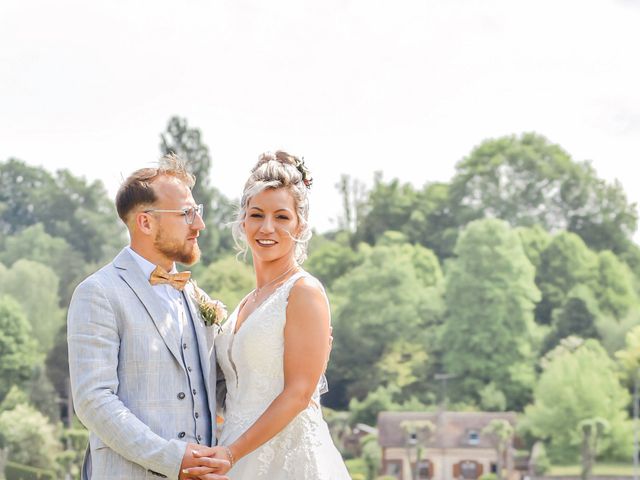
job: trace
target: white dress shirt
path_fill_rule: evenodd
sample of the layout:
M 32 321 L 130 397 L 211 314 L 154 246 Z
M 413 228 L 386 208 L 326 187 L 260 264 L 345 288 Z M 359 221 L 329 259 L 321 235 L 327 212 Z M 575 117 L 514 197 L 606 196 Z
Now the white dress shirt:
M 160 298 L 171 311 L 173 318 L 179 319 L 177 327 L 181 339 L 186 321 L 186 315 L 183 296 L 181 292 L 168 284 L 159 284 L 151 286 L 156 295 Z M 127 249 L 141 269 L 146 278 L 149 279 L 156 265 L 152 263 L 137 253 L 128 245 Z M 174 262 L 169 273 L 178 273 Z

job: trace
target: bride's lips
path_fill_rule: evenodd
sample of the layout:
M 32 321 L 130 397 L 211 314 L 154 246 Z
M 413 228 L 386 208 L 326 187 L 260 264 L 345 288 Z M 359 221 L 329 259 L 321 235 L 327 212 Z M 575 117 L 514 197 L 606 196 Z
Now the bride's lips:
M 268 239 L 256 239 L 255 241 L 259 246 L 267 248 L 275 246 L 279 243 L 274 240 Z

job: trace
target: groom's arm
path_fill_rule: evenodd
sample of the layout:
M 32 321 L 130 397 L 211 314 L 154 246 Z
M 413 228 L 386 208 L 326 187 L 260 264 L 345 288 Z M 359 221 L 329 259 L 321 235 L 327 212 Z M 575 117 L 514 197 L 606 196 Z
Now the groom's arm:
M 119 381 L 117 375 L 120 335 L 116 318 L 110 303 L 97 279 L 90 278 L 78 286 L 73 295 L 68 314 L 68 341 L 71 384 L 76 413 L 85 426 L 94 433 L 110 448 L 125 458 L 149 470 L 160 473 L 171 479 L 178 479 L 180 468 L 188 444 L 178 440 L 166 440 L 155 433 L 126 407 L 117 395 Z

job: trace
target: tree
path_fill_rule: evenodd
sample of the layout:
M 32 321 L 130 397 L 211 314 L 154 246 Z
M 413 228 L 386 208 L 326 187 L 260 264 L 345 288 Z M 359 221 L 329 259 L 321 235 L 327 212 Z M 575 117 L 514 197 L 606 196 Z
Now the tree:
M 0 431 L 4 432 L 5 439 L 9 453 L 10 460 L 21 464 L 35 467 L 51 469 L 55 464 L 57 454 L 61 452 L 62 447 L 58 439 L 59 432 L 55 426 L 49 422 L 47 418 L 30 405 L 20 404 L 13 409 L 0 413 Z
M 33 367 L 38 363 L 37 344 L 31 337 L 31 327 L 18 303 L 9 296 L 0 296 L 0 379 L 0 401 L 4 398 L 12 385 L 22 385 L 30 378 Z
M 578 427 L 582 434 L 581 461 L 582 459 L 581 479 L 586 480 L 590 479 L 598 450 L 598 440 L 609 430 L 609 423 L 604 419 L 596 417 L 583 420 L 579 423 Z
M 519 227 L 515 229 L 518 234 L 522 243 L 523 248 L 527 257 L 533 266 L 537 269 L 540 264 L 541 253 L 546 249 L 551 241 L 552 236 L 538 224 L 531 227 Z
M 456 210 L 450 200 L 450 184 L 441 183 L 428 183 L 418 192 L 407 222 L 403 225 L 402 230 L 411 242 L 420 244 L 432 250 L 441 260 L 453 256 L 453 248 L 456 242 L 461 226 L 456 216 Z
M 577 459 L 583 440 L 584 434 L 580 426 L 583 421 L 596 418 L 601 418 L 607 421 L 611 427 L 608 435 L 599 441 L 598 453 L 607 453 L 612 457 L 625 457 L 629 452 L 630 425 L 628 421 L 626 410 L 629 400 L 628 392 L 622 387 L 616 374 L 616 366 L 597 340 L 591 339 L 584 341 L 571 337 L 562 341 L 560 345 L 546 355 L 542 362 L 542 372 L 534 392 L 534 403 L 526 407 L 524 425 L 536 438 L 549 442 L 552 459 L 559 462 L 571 462 Z
M 363 248 L 355 251 L 349 246 L 337 241 L 326 241 L 317 248 L 311 251 L 305 263 L 305 268 L 319 279 L 324 285 L 330 291 L 335 281 L 364 261 Z
M 0 251 L 0 261 L 9 267 L 21 259 L 31 260 L 50 267 L 60 278 L 58 293 L 61 307 L 68 305 L 73 291 L 81 279 L 85 277 L 88 269 L 94 266 L 86 263 L 83 256 L 69 245 L 65 239 L 49 235 L 41 222 L 28 227 L 13 235 L 8 237 L 5 242 L 4 251 Z
M 163 155 L 174 153 L 187 161 L 187 168 L 196 178 L 196 183 L 192 191 L 195 201 L 204 205 L 204 220 L 207 228 L 201 232 L 199 240 L 203 263 L 208 264 L 220 256 L 223 252 L 227 253 L 233 250 L 234 244 L 229 231 L 223 228 L 225 224 L 232 220 L 233 212 L 232 205 L 226 197 L 210 184 L 211 168 L 211 158 L 208 147 L 204 144 L 200 130 L 189 126 L 186 119 L 174 116 L 168 122 L 165 132 L 161 134 L 160 150 Z
M 600 322 L 601 314 L 594 296 L 590 288 L 583 285 L 578 285 L 571 290 L 561 307 L 553 311 L 552 329 L 547 336 L 544 343 L 543 352 L 547 352 L 559 344 L 561 340 L 572 335 L 584 338 L 600 338 L 597 326 Z
M 0 292 L 11 296 L 20 303 L 31 325 L 32 334 L 38 342 L 40 352 L 45 353 L 52 347 L 55 335 L 64 323 L 64 312 L 59 306 L 58 294 L 59 282 L 55 273 L 48 267 L 39 263 L 28 260 L 19 260 L 9 269 L 4 277 L 0 279 Z
M 363 241 L 373 245 L 382 234 L 389 230 L 401 231 L 403 227 L 408 221 L 416 201 L 416 190 L 409 184 L 401 184 L 398 179 L 394 179 L 387 183 L 383 181 L 382 172 L 376 172 L 374 179 L 374 185 L 371 191 L 355 235 L 356 241 Z
M 335 186 L 342 198 L 343 210 L 342 214 L 338 219 L 338 230 L 345 231 L 351 233 L 355 232 L 363 213 L 364 208 L 366 208 L 368 192 L 363 182 L 348 175 L 342 174 L 338 183 Z
M 447 372 L 458 377 L 455 392 L 458 400 L 480 402 L 478 394 L 485 384 L 493 383 L 506 396 L 508 409 L 521 407 L 529 398 L 534 381 L 534 363 L 537 350 L 538 335 L 533 318 L 533 308 L 540 295 L 534 283 L 534 269 L 524 252 L 518 236 L 505 222 L 493 219 L 471 222 L 459 238 L 454 251 L 456 257 L 448 264 L 445 299 L 447 311 L 442 342 L 445 351 L 444 365 Z
M 84 260 L 90 262 L 99 262 L 114 255 L 124 241 L 124 227 L 120 224 L 112 201 L 108 199 L 105 188 L 100 181 L 89 183 L 83 178 L 76 177 L 66 170 L 58 170 L 54 176 L 40 167 L 32 167 L 17 159 L 10 159 L 0 165 L 0 232 L 4 235 L 13 235 L 30 226 L 41 223 L 49 235 L 62 238 L 83 256 Z
M 234 256 L 226 256 L 216 261 L 205 268 L 199 276 L 199 280 L 198 285 L 202 288 L 213 298 L 221 300 L 231 311 L 253 288 L 255 283 L 253 271 L 249 265 L 240 261 Z
M 621 319 L 625 317 L 633 305 L 637 303 L 637 297 L 634 291 L 632 275 L 627 265 L 620 261 L 612 251 L 601 251 L 598 255 L 598 287 L 596 293 L 600 308 L 603 312 L 617 319 Z
M 456 173 L 451 183 L 451 202 L 455 207 L 459 226 L 477 218 L 492 217 L 503 219 L 513 226 L 530 226 L 538 224 L 548 231 L 568 230 L 580 235 L 586 243 L 597 250 L 608 248 L 617 253 L 625 252 L 631 237 L 637 226 L 637 212 L 634 204 L 629 204 L 619 182 L 609 184 L 598 178 L 592 166 L 587 162 L 574 162 L 567 152 L 544 137 L 533 133 L 526 133 L 519 136 L 513 135 L 484 141 L 456 166 Z
M 507 471 L 506 477 L 503 473 L 504 463 L 512 444 L 514 433 L 514 429 L 510 422 L 504 419 L 493 419 L 482 431 L 482 433 L 489 436 L 492 440 L 497 456 L 497 466 L 496 471 L 498 479 L 509 478 L 509 471 Z
M 429 354 L 437 340 L 434 328 L 440 323 L 442 307 L 442 275 L 438 261 L 433 253 L 421 247 L 403 244 L 399 245 L 378 245 L 373 248 L 361 265 L 357 266 L 335 281 L 333 285 L 332 303 L 334 307 L 333 334 L 335 338 L 327 376 L 332 386 L 325 400 L 329 406 L 345 408 L 348 397 L 363 398 L 381 383 L 381 372 L 374 368 L 387 350 L 387 346 L 401 339 L 421 344 Z M 427 380 L 429 372 L 424 371 L 419 383 L 425 393 L 430 389 Z
M 420 462 L 423 449 L 436 431 L 436 427 L 434 423 L 428 420 L 405 420 L 401 422 L 400 427 L 404 430 L 406 438 L 407 454 L 408 458 L 411 459 L 411 451 L 414 447 L 416 451 L 415 460 L 415 470 L 412 474 L 412 478 L 416 480 L 422 477 L 420 474 Z
M 561 306 L 572 289 L 578 285 L 584 284 L 593 290 L 597 290 L 598 274 L 598 256 L 590 250 L 578 236 L 569 232 L 561 232 L 554 237 L 546 248 L 540 253 L 540 263 L 536 273 L 536 282 L 542 294 L 542 298 L 536 309 L 536 320 L 543 325 L 551 322 L 553 310 Z

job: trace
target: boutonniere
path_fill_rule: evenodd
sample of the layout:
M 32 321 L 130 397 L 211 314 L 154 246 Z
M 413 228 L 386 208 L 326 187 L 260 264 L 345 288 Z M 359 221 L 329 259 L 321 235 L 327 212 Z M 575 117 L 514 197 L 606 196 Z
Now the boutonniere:
M 196 280 L 190 280 L 194 288 L 194 298 L 198 306 L 199 311 L 205 326 L 209 327 L 215 325 L 218 327 L 218 332 L 220 332 L 222 325 L 227 317 L 227 310 L 225 305 L 219 300 L 213 300 L 201 289 L 197 285 Z

